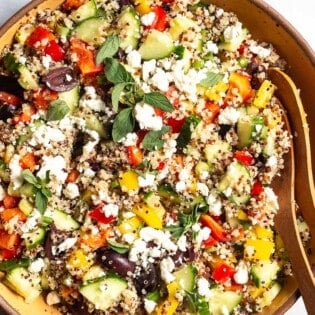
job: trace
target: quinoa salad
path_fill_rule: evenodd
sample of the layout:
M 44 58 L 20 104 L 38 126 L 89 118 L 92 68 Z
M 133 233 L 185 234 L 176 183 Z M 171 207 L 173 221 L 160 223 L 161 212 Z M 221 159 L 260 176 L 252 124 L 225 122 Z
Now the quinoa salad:
M 58 308 L 62 314 L 145 314 L 166 315 L 185 314 L 216 315 L 257 313 L 273 302 L 291 271 L 289 261 L 281 240 L 274 227 L 274 219 L 279 206 L 271 183 L 284 167 L 284 156 L 290 149 L 290 135 L 284 126 L 282 105 L 274 95 L 276 87 L 268 78 L 267 71 L 269 67 L 285 68 L 285 63 L 270 44 L 256 41 L 235 14 L 199 1 L 177 0 L 67 0 L 57 9 L 40 12 L 19 28 L 11 45 L 2 51 L 0 58 L 0 265 L 3 283 L 30 303 L 43 296 L 47 304 Z M 299 227 L 307 238 L 307 226 L 301 221 Z

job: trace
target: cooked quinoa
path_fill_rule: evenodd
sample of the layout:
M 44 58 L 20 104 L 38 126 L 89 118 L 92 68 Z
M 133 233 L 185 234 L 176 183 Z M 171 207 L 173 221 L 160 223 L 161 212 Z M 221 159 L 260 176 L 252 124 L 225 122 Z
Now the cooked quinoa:
M 282 243 L 274 228 L 274 218 L 279 208 L 271 183 L 284 167 L 284 156 L 290 148 L 290 136 L 284 126 L 282 105 L 274 95 L 275 86 L 268 79 L 267 71 L 269 67 L 285 68 L 285 63 L 270 44 L 256 41 L 235 14 L 215 6 L 187 0 L 162 1 L 130 1 L 100 0 L 76 1 L 66 0 L 58 10 L 45 10 L 21 26 L 12 45 L 3 50 L 0 61 L 1 80 L 11 80 L 0 94 L 0 200 L 1 236 L 5 241 L 0 240 L 1 256 L 0 268 L 6 272 L 4 283 L 30 303 L 40 295 L 64 314 L 247 314 L 259 312 L 277 296 L 285 278 L 291 271 Z M 308 239 L 308 229 L 301 223 L 301 233 Z

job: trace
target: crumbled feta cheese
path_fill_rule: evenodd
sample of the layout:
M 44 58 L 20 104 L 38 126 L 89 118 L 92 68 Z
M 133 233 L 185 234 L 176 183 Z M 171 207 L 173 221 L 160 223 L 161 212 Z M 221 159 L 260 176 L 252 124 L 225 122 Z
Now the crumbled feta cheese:
M 6 194 L 4 189 L 3 188 L 1 184 L 0 186 L 0 200 L 1 202 L 4 198 Z
M 95 175 L 95 171 L 91 170 L 93 169 L 87 168 L 84 170 L 84 176 L 86 177 L 93 178 Z
M 138 240 L 135 240 L 129 252 L 129 260 L 133 262 L 137 262 L 139 260 L 139 256 L 141 256 L 141 254 L 146 252 L 147 248 L 147 246 L 146 242 L 141 239 L 136 239 Z
M 217 54 L 219 50 L 217 45 L 213 42 L 212 41 L 208 41 L 206 44 L 206 47 L 207 51 L 212 53 Z
M 29 142 L 29 144 L 33 146 L 40 145 L 46 148 L 52 148 L 52 142 L 60 143 L 61 142 L 65 141 L 66 138 L 62 131 L 56 128 L 51 127 L 46 125 L 41 125 L 35 129 Z
M 265 58 L 271 55 L 271 49 L 262 47 L 262 46 L 252 44 L 249 46 L 249 50 L 253 53 L 257 55 L 261 58 Z
M 66 179 L 68 175 L 66 171 L 66 162 L 64 158 L 60 155 L 56 155 L 58 156 L 43 156 L 42 159 L 42 165 L 40 169 L 37 173 L 37 176 L 43 179 L 46 177 L 46 172 L 50 170 L 50 176 L 55 176 L 56 180 L 59 182 L 63 183 Z
M 161 260 L 163 261 L 160 262 L 161 278 L 167 283 L 174 281 L 175 277 L 172 273 L 172 272 L 175 268 L 175 265 L 171 257 L 168 257 Z
M 59 304 L 61 301 L 59 296 L 57 292 L 53 291 L 52 291 L 48 293 L 46 297 L 46 303 L 50 306 L 57 304 Z
M 144 301 L 144 307 L 147 313 L 149 313 L 149 314 L 153 312 L 157 304 L 155 301 L 151 300 L 145 298 Z
M 199 182 L 197 184 L 197 190 L 202 194 L 200 195 L 207 196 L 208 196 L 209 192 L 209 189 L 207 185 L 203 183 Z
M 203 241 L 208 239 L 211 233 L 211 230 L 207 227 L 202 227 L 199 231 L 197 235 L 195 240 L 197 244 L 201 244 Z
M 201 228 L 200 224 L 198 223 L 196 223 L 192 225 L 192 231 L 195 232 L 199 232 Z
M 96 92 L 95 88 L 92 86 L 86 86 L 85 89 L 85 93 L 81 98 L 79 104 L 82 107 L 87 107 L 93 110 L 98 112 L 103 111 L 105 111 L 105 104 L 103 100 L 101 98 Z
M 156 17 L 156 16 L 155 12 L 150 12 L 141 16 L 141 22 L 144 26 L 148 26 L 152 25 L 152 24 L 154 21 Z
M 128 65 L 132 68 L 140 68 L 141 66 L 141 56 L 139 52 L 135 50 L 130 51 L 127 56 L 127 61 Z
M 178 178 L 179 176 L 179 180 L 184 181 L 188 180 L 190 178 L 190 174 L 189 170 L 188 170 L 184 168 L 185 169 L 182 169 L 179 173 Z
M 70 199 L 74 199 L 80 196 L 80 194 L 79 189 L 77 184 L 73 183 L 68 183 L 64 190 L 63 191 L 66 198 Z
M 52 253 L 53 255 L 57 255 L 59 253 L 66 251 L 74 246 L 77 241 L 77 238 L 75 237 L 71 237 L 66 239 L 57 246 L 52 246 Z
M 157 116 L 155 112 L 153 107 L 145 103 L 137 103 L 135 107 L 135 117 L 136 119 L 139 123 L 141 129 L 156 130 L 161 130 L 161 129 L 163 125 L 162 117 Z
M 170 140 L 165 141 L 163 146 L 163 150 L 165 155 L 165 158 L 171 158 L 174 153 L 176 153 L 177 149 L 176 148 L 177 144 L 176 140 L 172 139 L 168 139 Z
M 236 108 L 229 106 L 227 107 L 221 111 L 218 117 L 218 122 L 219 124 L 223 124 L 234 125 L 238 120 L 240 116 L 240 113 Z
M 209 283 L 207 279 L 203 278 L 199 278 L 197 281 L 198 294 L 207 298 L 210 298 L 211 296 L 210 284 Z
M 122 237 L 123 241 L 124 241 L 129 244 L 132 244 L 134 242 L 135 238 L 135 234 L 133 233 L 125 233 L 125 235 L 124 233 Z
M 222 213 L 222 204 L 219 198 L 218 200 L 215 195 L 211 194 L 210 194 L 207 199 L 207 202 L 209 206 L 209 213 L 214 216 L 220 216 Z
M 152 187 L 155 183 L 155 175 L 153 174 L 147 173 L 143 175 L 145 176 L 138 176 L 138 182 L 139 186 L 143 188 L 144 187 Z
M 9 163 L 9 168 L 11 173 L 10 176 L 10 180 L 13 184 L 13 189 L 17 189 L 22 185 L 23 181 L 22 171 L 23 171 L 22 167 L 20 165 L 20 157 L 18 154 L 14 154 Z
M 45 69 L 49 69 L 50 65 L 50 64 L 52 61 L 52 60 L 51 56 L 47 55 L 43 55 L 41 59 L 42 65 L 43 65 Z
M 122 144 L 125 146 L 132 146 L 136 145 L 138 140 L 138 136 L 137 134 L 132 132 L 133 133 L 129 133 L 118 142 L 124 143 Z
M 119 209 L 118 205 L 111 203 L 107 204 L 105 204 L 102 208 L 103 211 L 106 217 L 109 217 L 114 216 L 112 217 L 117 217 L 119 213 Z
M 45 265 L 44 260 L 42 258 L 38 258 L 35 260 L 29 265 L 28 270 L 32 273 L 38 273 L 42 270 Z
M 267 205 L 276 210 L 280 209 L 279 208 L 278 200 L 277 195 L 276 195 L 271 187 L 265 187 L 264 190 L 266 198 L 267 204 Z
M 243 261 L 240 261 L 237 267 L 236 266 L 236 271 L 233 277 L 236 283 L 241 284 L 245 284 L 248 282 L 249 278 L 248 273 L 248 269 L 246 265 Z
M 151 81 L 152 85 L 156 87 L 160 90 L 164 92 L 168 91 L 169 87 L 169 78 L 167 74 L 162 69 L 158 68 L 153 76 L 152 75 Z
M 186 187 L 186 183 L 183 181 L 178 181 L 175 185 L 175 189 L 178 193 L 179 192 L 185 191 Z
M 156 67 L 156 61 L 157 60 L 153 59 L 149 61 L 145 61 L 142 66 L 142 75 L 143 81 L 147 81 L 148 80 L 151 73 L 155 71 Z
M 21 230 L 23 233 L 27 233 L 31 231 L 36 227 L 39 220 L 42 216 L 40 212 L 37 210 L 35 208 L 27 218 L 26 222 L 21 226 Z
M 230 42 L 232 42 L 236 40 L 242 33 L 242 24 L 239 22 L 238 21 L 235 25 L 227 26 L 223 33 L 225 41 Z
M 274 169 L 276 168 L 278 164 L 277 159 L 275 155 L 271 155 L 273 156 L 270 156 L 267 160 L 265 165 L 268 167 L 272 168 L 270 169 Z
M 183 252 L 186 252 L 187 248 L 187 239 L 186 235 L 183 234 L 178 240 L 177 243 L 178 249 Z

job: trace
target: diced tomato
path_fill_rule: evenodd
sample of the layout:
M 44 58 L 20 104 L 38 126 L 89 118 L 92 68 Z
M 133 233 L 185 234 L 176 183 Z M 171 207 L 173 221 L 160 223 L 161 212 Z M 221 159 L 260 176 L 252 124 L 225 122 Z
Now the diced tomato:
M 128 159 L 129 163 L 133 166 L 138 166 L 143 160 L 143 154 L 142 150 L 138 147 L 134 145 L 132 146 L 127 146 L 127 151 Z
M 162 0 L 163 3 L 170 3 L 174 2 L 174 0 Z
M 0 101 L 5 104 L 9 105 L 13 105 L 16 106 L 21 104 L 21 102 L 20 98 L 12 94 L 2 91 L 0 91 Z
M 157 170 L 162 171 L 165 167 L 166 166 L 165 162 L 160 162 L 157 168 Z
M 88 48 L 86 44 L 84 42 L 77 39 L 71 39 L 70 46 L 70 50 L 77 55 L 78 58 L 77 65 L 83 75 L 87 75 L 96 74 L 102 71 L 103 70 L 103 66 L 102 64 L 98 65 L 96 65 L 94 52 Z
M 147 27 L 149 29 L 155 29 L 159 31 L 164 31 L 167 27 L 168 26 L 167 13 L 162 6 L 153 6 L 151 12 L 154 12 L 155 16 L 155 18 L 152 24 Z
M 86 2 L 88 0 L 66 0 L 63 4 L 63 8 L 65 8 L 67 10 L 76 9 L 78 8 Z
M 251 87 L 250 80 L 251 79 L 249 75 L 241 73 L 235 72 L 234 72 L 230 75 L 229 80 L 229 85 L 228 96 L 231 97 L 232 91 L 233 89 L 237 89 L 239 94 L 242 98 L 242 102 L 245 102 L 249 100 L 253 95 L 253 91 Z
M 45 27 L 41 26 L 37 26 L 29 36 L 26 40 L 26 45 L 34 48 L 43 49 L 47 46 L 49 42 L 56 40 L 55 36 L 50 30 Z
M 186 120 L 186 118 L 178 119 L 176 119 L 171 117 L 167 119 L 166 124 L 172 128 L 172 132 L 175 133 L 179 133 L 181 131 L 182 127 Z
M 220 112 L 220 108 L 219 104 L 212 102 L 206 102 L 205 107 L 207 110 L 208 114 L 206 119 L 206 123 L 212 123 L 216 118 Z
M 238 49 L 239 54 L 242 55 L 243 55 L 246 50 L 247 50 L 248 46 L 245 44 L 241 44 L 239 48 Z
M 20 198 L 9 195 L 6 195 L 3 200 L 3 205 L 5 209 L 8 209 L 17 207 L 20 200 Z
M 258 197 L 263 191 L 263 186 L 260 181 L 256 180 L 258 181 L 255 181 L 251 189 L 251 195 L 254 197 Z
M 116 220 L 116 217 L 112 216 L 108 217 L 106 217 L 102 209 L 104 205 L 105 204 L 101 204 L 95 207 L 95 208 L 88 212 L 89 217 L 90 217 L 96 221 L 100 223 L 107 224 L 112 222 Z
M 37 163 L 37 159 L 34 153 L 30 152 L 28 152 L 22 157 L 21 158 L 19 162 L 20 162 L 20 166 L 24 169 L 29 169 L 33 172 L 35 170 Z
M 34 96 L 33 103 L 37 109 L 47 109 L 50 103 L 58 98 L 58 93 L 47 88 L 43 88 L 39 90 L 34 94 Z
M 205 240 L 203 242 L 203 246 L 204 244 L 205 248 L 209 248 L 213 246 L 217 243 L 217 241 L 212 235 L 208 235 L 210 236 Z
M 47 45 L 44 50 L 45 54 L 49 55 L 52 59 L 52 60 L 57 62 L 63 60 L 65 56 L 65 52 L 63 48 L 54 40 L 51 40 Z
M 27 218 L 25 214 L 17 207 L 13 208 L 8 208 L 2 209 L 4 210 L 0 212 L 0 217 L 3 222 L 7 222 L 13 218 L 13 217 L 17 217 L 19 221 L 23 221 L 22 222 L 26 221 Z
M 0 247 L 1 249 L 14 250 L 16 246 L 20 243 L 20 238 L 19 234 L 15 233 L 10 234 L 6 231 L 2 229 L 0 231 Z
M 200 218 L 201 223 L 205 226 L 209 227 L 211 231 L 211 234 L 216 240 L 221 241 L 227 241 L 228 239 L 225 232 L 224 228 L 209 215 L 205 214 L 202 214 Z
M 235 273 L 236 272 L 234 267 L 231 266 L 224 262 L 222 262 L 216 266 L 213 271 L 211 277 L 218 282 L 223 283 L 232 278 Z
M 247 166 L 253 165 L 252 164 L 254 160 L 253 156 L 247 151 L 246 150 L 242 150 L 242 151 L 239 150 L 235 152 L 235 158 L 241 163 Z

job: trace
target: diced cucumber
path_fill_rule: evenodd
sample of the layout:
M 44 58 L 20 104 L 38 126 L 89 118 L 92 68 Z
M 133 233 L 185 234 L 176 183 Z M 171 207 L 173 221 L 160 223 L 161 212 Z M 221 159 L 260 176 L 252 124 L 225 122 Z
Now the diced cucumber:
M 232 40 L 226 40 L 225 37 L 221 43 L 220 42 L 219 48 L 225 50 L 229 51 L 234 52 L 239 48 L 241 44 L 245 39 L 247 34 L 247 30 L 245 29 L 241 29 L 243 30 L 236 35 L 238 36 L 234 36 Z
M 61 100 L 65 101 L 68 106 L 70 109 L 70 113 L 73 113 L 78 106 L 79 102 L 80 94 L 80 90 L 79 86 L 77 86 L 72 89 L 68 91 L 58 93 L 58 98 Z
M 43 243 L 45 239 L 46 230 L 40 227 L 31 232 L 25 233 L 24 233 L 23 237 L 25 240 L 25 244 L 27 249 L 31 249 Z
M 242 299 L 242 294 L 236 292 L 230 291 L 225 291 L 223 292 L 216 289 L 212 289 L 211 292 L 211 296 L 209 300 L 209 307 L 211 315 L 222 315 L 231 314 L 236 307 L 238 306 Z
M 100 279 L 100 278 L 105 276 L 105 272 L 103 268 L 102 268 L 98 265 L 94 265 L 85 273 L 82 279 L 84 283 L 85 283 L 92 280 L 96 279 Z
M 216 143 L 206 145 L 204 150 L 205 156 L 207 161 L 210 166 L 217 160 L 221 158 L 222 154 L 226 153 L 230 151 L 231 151 L 231 147 L 229 143 L 227 141 L 219 140 L 215 142 Z
M 97 14 L 97 8 L 94 0 L 89 0 L 88 2 L 82 5 L 77 9 L 71 12 L 70 17 L 73 20 L 77 23 L 82 21 L 88 18 L 93 17 Z
M 249 171 L 246 166 L 234 160 L 228 167 L 226 172 L 223 176 L 218 184 L 217 189 L 226 196 L 229 200 L 233 202 L 237 205 L 245 204 L 250 198 L 250 194 L 252 182 Z
M 102 44 L 104 40 L 104 35 L 105 31 L 109 25 L 107 20 L 105 18 L 101 17 L 93 17 L 85 20 L 78 24 L 74 29 L 72 35 L 76 37 L 76 38 L 85 42 L 91 45 L 95 45 L 98 46 Z
M 31 73 L 31 72 L 26 66 L 22 65 L 21 64 L 18 68 L 18 73 L 19 71 L 20 75 L 18 79 L 19 84 L 25 89 L 28 90 L 37 90 L 39 87 L 38 83 L 38 79 L 35 74 Z
M 267 289 L 266 290 L 263 294 L 263 296 L 259 299 L 260 301 L 260 306 L 263 307 L 270 305 L 272 302 L 280 292 L 281 290 L 281 286 L 279 283 L 275 282 L 276 283 L 273 283 L 271 287 Z
M 70 29 L 69 28 L 65 26 L 60 24 L 56 24 L 55 29 L 56 33 L 60 36 L 68 37 L 67 36 L 69 35 L 70 31 Z
M 101 138 L 108 138 L 109 136 L 109 135 L 105 127 L 104 123 L 101 122 L 95 115 L 91 114 L 90 114 L 85 117 L 86 127 L 88 129 L 93 130 L 97 132 Z
M 152 30 L 148 35 L 147 37 L 141 45 L 139 49 L 139 52 L 142 58 L 142 59 L 146 60 L 155 59 L 160 59 L 168 57 L 173 51 L 174 47 L 173 39 L 172 38 L 169 33 L 165 32 L 161 32 L 156 30 Z
M 257 138 L 261 133 L 263 129 L 264 125 L 264 119 L 261 117 L 251 117 L 247 115 L 245 115 L 240 117 L 237 123 L 238 146 L 240 148 L 248 147 L 252 142 L 252 140 Z
M 34 195 L 34 186 L 32 184 L 28 183 L 23 183 L 21 187 L 18 189 L 21 195 L 22 196 L 29 197 L 33 197 Z
M 113 276 L 109 276 L 111 277 L 101 278 L 95 281 L 82 286 L 81 285 L 80 292 L 89 302 L 93 303 L 96 309 L 100 310 L 105 311 L 118 301 L 122 293 L 127 287 L 127 282 L 121 278 Z
M 39 274 L 31 273 L 26 269 L 22 267 L 18 267 L 8 272 L 3 281 L 3 283 L 14 291 L 18 294 L 25 298 L 25 302 L 30 303 L 34 301 L 41 293 L 40 281 L 41 281 Z
M 26 199 L 24 198 L 22 198 L 19 202 L 18 206 L 21 211 L 27 216 L 34 210 L 34 207 L 32 203 Z
M 277 274 L 280 269 L 280 268 L 279 264 L 275 261 L 260 261 L 260 262 L 253 266 L 251 269 L 250 273 L 253 281 L 258 288 L 263 287 L 268 287 L 271 283 L 273 281 L 277 278 Z
M 196 284 L 197 269 L 192 265 L 194 264 L 188 264 L 179 269 L 178 271 L 174 272 L 175 280 L 179 285 L 182 290 L 189 292 L 193 292 Z
M 170 21 L 170 27 L 169 32 L 173 40 L 177 40 L 180 36 L 183 33 L 195 25 L 194 21 L 182 15 L 177 15 L 175 18 Z
M 18 29 L 18 30 L 15 35 L 15 39 L 21 44 L 24 45 L 24 44 L 26 40 L 32 32 L 34 30 L 34 26 L 31 24 L 26 24 L 22 26 Z
M 268 157 L 269 156 L 271 156 L 275 154 L 276 142 L 276 135 L 275 130 L 272 129 L 268 131 L 266 136 L 264 145 L 263 150 L 263 154 Z
M 133 8 L 128 6 L 122 12 L 118 19 L 117 24 L 117 28 L 118 28 L 120 32 L 119 34 L 121 38 L 120 48 L 125 49 L 128 47 L 132 47 L 133 49 L 137 48 L 140 37 L 140 21 L 139 17 L 137 13 Z
M 68 214 L 60 210 L 56 209 L 54 209 L 50 215 L 54 222 L 54 225 L 55 223 L 57 229 L 64 231 L 73 231 L 79 228 L 80 226 L 80 224 Z

